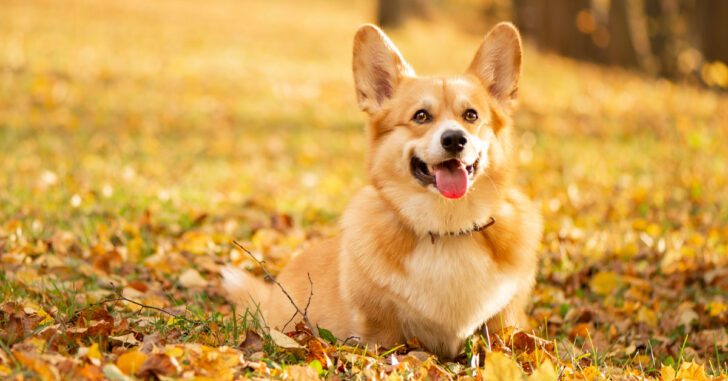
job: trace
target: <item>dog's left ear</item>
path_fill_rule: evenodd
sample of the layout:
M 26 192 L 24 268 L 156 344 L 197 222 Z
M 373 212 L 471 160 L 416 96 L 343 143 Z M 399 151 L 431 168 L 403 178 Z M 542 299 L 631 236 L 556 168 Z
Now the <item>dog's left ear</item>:
M 359 28 L 354 39 L 353 60 L 353 71 L 359 108 L 368 113 L 373 114 L 380 110 L 382 105 L 392 97 L 401 79 L 406 76 L 414 76 L 415 74 L 411 67 L 406 63 L 397 49 L 387 36 L 376 26 L 366 23 Z
M 503 22 L 496 25 L 486 36 L 466 72 L 477 77 L 493 97 L 505 104 L 509 104 L 516 99 L 521 71 L 522 51 L 520 34 L 512 23 Z

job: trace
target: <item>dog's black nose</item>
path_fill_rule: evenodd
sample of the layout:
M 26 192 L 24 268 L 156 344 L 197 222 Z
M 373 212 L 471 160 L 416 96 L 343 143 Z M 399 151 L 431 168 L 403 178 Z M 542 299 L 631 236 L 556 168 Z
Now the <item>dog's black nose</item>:
M 441 137 L 441 144 L 444 149 L 452 154 L 456 154 L 462 151 L 467 143 L 468 139 L 461 130 L 448 130 L 443 133 Z

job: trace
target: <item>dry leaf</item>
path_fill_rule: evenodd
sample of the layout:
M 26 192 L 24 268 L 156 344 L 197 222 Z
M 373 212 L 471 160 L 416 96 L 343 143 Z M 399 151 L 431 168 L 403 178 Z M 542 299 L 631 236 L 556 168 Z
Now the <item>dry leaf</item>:
M 138 351 L 134 350 L 135 351 L 129 351 L 121 355 L 117 360 L 116 365 L 121 371 L 127 375 L 133 375 L 137 373 L 142 367 L 148 357 L 147 355 Z
M 159 354 L 152 354 L 143 363 L 140 370 L 135 374 L 139 377 L 142 378 L 166 376 L 174 376 L 180 372 L 181 368 L 176 359 L 167 355 Z
M 531 375 L 527 377 L 527 381 L 554 381 L 558 380 L 558 376 L 556 371 L 553 365 L 550 360 L 546 359 Z
M 208 282 L 193 268 L 188 269 L 180 275 L 179 280 L 180 284 L 188 288 L 192 288 L 194 287 L 201 288 L 206 286 Z
M 491 352 L 486 355 L 483 372 L 483 381 L 512 381 L 523 380 L 524 377 L 522 372 L 513 360 L 505 356 L 499 352 Z
M 275 345 L 281 348 L 289 350 L 299 350 L 304 348 L 294 340 L 277 330 L 271 329 L 269 333 L 272 340 Z
M 621 277 L 617 274 L 612 272 L 603 272 L 596 273 L 591 279 L 590 286 L 593 292 L 600 295 L 608 295 L 614 293 L 620 289 L 623 285 L 623 281 Z
M 308 352 L 306 359 L 306 362 L 310 362 L 316 360 L 318 360 L 324 369 L 328 369 L 331 364 L 331 360 L 329 358 L 323 345 L 317 339 L 312 339 L 307 342 Z

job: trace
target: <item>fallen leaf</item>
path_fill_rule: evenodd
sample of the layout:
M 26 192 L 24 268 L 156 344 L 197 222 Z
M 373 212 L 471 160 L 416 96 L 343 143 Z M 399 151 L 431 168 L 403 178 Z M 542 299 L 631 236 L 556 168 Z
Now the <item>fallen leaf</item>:
M 660 372 L 660 380 L 663 381 L 671 381 L 675 380 L 676 373 L 674 368 L 672 366 L 662 365 Z
M 195 269 L 189 268 L 184 272 L 180 275 L 179 280 L 180 284 L 185 287 L 190 288 L 198 288 L 205 287 L 208 283 Z
M 657 317 L 654 311 L 643 306 L 638 310 L 637 317 L 637 322 L 643 323 L 650 327 L 656 327 L 657 323 Z
M 318 373 L 314 369 L 309 366 L 298 365 L 287 366 L 283 374 L 284 379 L 296 380 L 307 381 L 320 380 Z
M 326 353 L 326 351 L 321 342 L 315 339 L 312 339 L 307 342 L 308 352 L 306 359 L 306 362 L 318 361 L 324 369 L 329 369 L 327 368 L 331 365 L 331 361 Z
M 147 358 L 142 365 L 140 370 L 136 373 L 137 377 L 144 378 L 155 376 L 153 377 L 168 376 L 173 376 L 181 371 L 181 367 L 175 358 L 161 354 L 153 354 Z
M 97 380 L 101 380 L 105 378 L 103 373 L 101 369 L 98 365 L 90 363 L 86 363 L 79 371 L 80 375 L 86 380 L 90 380 L 94 381 Z
M 683 362 L 680 367 L 675 378 L 679 379 L 699 381 L 707 381 L 708 379 L 703 366 L 693 362 Z
M 264 342 L 263 338 L 259 334 L 252 330 L 247 330 L 245 337 L 239 346 L 245 350 L 248 354 L 258 352 L 262 350 Z
M 716 301 L 712 301 L 714 302 L 709 303 L 705 308 L 707 312 L 708 312 L 710 316 L 715 317 L 719 316 L 728 311 L 728 305 L 722 302 Z
M 117 360 L 116 365 L 121 371 L 127 375 L 133 375 L 137 373 L 145 362 L 148 357 L 147 355 L 138 351 L 134 350 L 135 351 L 129 351 L 121 355 Z
M 694 321 L 699 319 L 699 315 L 694 310 L 690 308 L 686 308 L 679 312 L 678 319 L 679 323 L 687 327 Z
M 59 379 L 59 377 L 55 369 L 46 364 L 31 354 L 18 351 L 13 351 L 13 356 L 19 361 L 27 368 L 37 373 L 43 381 L 49 381 Z
M 615 273 L 611 272 L 603 272 L 596 273 L 592 278 L 590 284 L 591 290 L 595 293 L 601 295 L 608 295 L 616 292 L 622 287 L 623 283 L 621 276 Z
M 527 381 L 554 381 L 558 380 L 558 376 L 556 371 L 553 365 L 550 360 L 546 359 L 531 375 L 527 377 Z
M 132 381 L 133 379 L 122 372 L 116 365 L 112 364 L 106 364 L 102 367 L 102 371 L 105 377 L 112 381 Z
M 483 372 L 483 381 L 512 381 L 523 380 L 524 377 L 522 372 L 513 360 L 498 352 L 491 352 L 486 355 Z
M 322 328 L 318 327 L 319 335 L 319 336 L 327 341 L 333 345 L 336 344 L 337 339 L 336 338 L 329 330 Z
M 136 338 L 136 336 L 132 333 L 128 333 L 128 334 L 117 336 L 110 336 L 109 339 L 114 341 L 119 342 L 130 347 L 133 347 L 139 345 L 140 343 Z
M 303 349 L 303 347 L 294 340 L 277 330 L 271 329 L 269 333 L 272 340 L 275 345 L 281 348 L 286 349 L 292 350 Z
M 571 329 L 568 334 L 571 338 L 581 337 L 582 338 L 586 338 L 589 336 L 590 332 L 590 325 L 586 323 L 581 323 Z

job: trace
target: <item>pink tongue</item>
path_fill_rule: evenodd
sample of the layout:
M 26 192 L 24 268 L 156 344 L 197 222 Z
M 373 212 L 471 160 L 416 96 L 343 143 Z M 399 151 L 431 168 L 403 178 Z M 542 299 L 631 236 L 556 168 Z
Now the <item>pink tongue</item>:
M 468 186 L 468 176 L 467 171 L 463 163 L 458 160 L 453 159 L 436 165 L 434 169 L 436 186 L 442 195 L 448 198 L 454 199 L 462 197 L 466 193 Z

